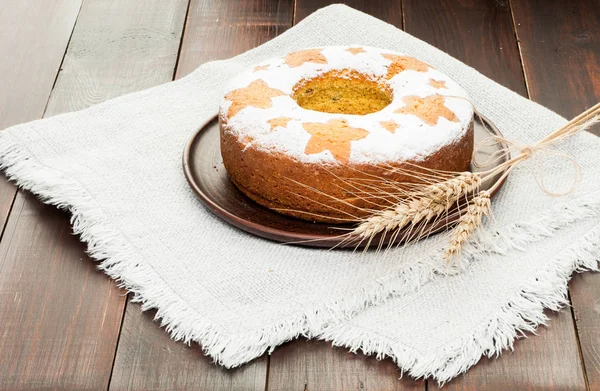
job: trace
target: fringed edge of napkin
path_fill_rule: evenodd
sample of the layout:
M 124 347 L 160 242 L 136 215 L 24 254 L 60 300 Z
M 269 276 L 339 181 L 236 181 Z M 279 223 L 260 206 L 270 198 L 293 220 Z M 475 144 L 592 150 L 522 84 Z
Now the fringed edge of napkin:
M 578 241 L 576 245 L 569 248 L 553 260 L 549 260 L 548 267 L 534 274 L 528 282 L 521 290 L 510 297 L 500 311 L 490 317 L 470 333 L 465 335 L 452 344 L 444 347 L 444 354 L 423 355 L 397 342 L 364 330 L 345 325 L 339 325 L 324 332 L 319 336 L 335 345 L 348 348 L 353 352 L 360 351 L 367 355 L 376 354 L 378 359 L 389 357 L 404 371 L 414 378 L 433 378 L 441 386 L 455 377 L 465 372 L 474 365 L 484 356 L 489 358 L 500 355 L 504 350 L 512 349 L 516 339 L 535 332 L 539 325 L 547 325 L 549 318 L 545 315 L 544 310 L 558 311 L 569 304 L 568 297 L 568 282 L 573 272 L 597 271 L 600 258 L 600 224 Z
M 155 317 L 175 341 L 200 343 L 204 352 L 220 364 L 229 368 L 241 365 L 267 352 L 272 352 L 277 345 L 300 335 L 331 340 L 334 344 L 348 347 L 353 351 L 361 350 L 368 354 L 376 353 L 378 357 L 391 357 L 405 371 L 415 377 L 433 377 L 442 383 L 465 371 L 484 355 L 491 356 L 511 347 L 515 338 L 524 332 L 531 331 L 548 320 L 543 312 L 544 308 L 559 310 L 566 302 L 567 283 L 572 271 L 597 270 L 597 260 L 600 256 L 600 229 L 588 234 L 588 238 L 571 251 L 548 264 L 553 266 L 540 272 L 536 282 L 511 299 L 500 313 L 471 335 L 467 336 L 441 358 L 435 359 L 421 355 L 391 341 L 343 328 L 344 322 L 368 306 L 382 303 L 391 297 L 415 290 L 439 274 L 448 274 L 449 270 L 440 267 L 439 259 L 409 267 L 391 276 L 375 281 L 352 297 L 321 304 L 304 313 L 282 321 L 269 328 L 242 335 L 227 334 L 191 307 L 171 290 L 160 288 L 160 278 L 150 266 L 139 259 L 132 247 L 107 217 L 84 186 L 57 170 L 41 164 L 11 131 L 0 132 L 0 169 L 21 187 L 37 195 L 43 202 L 70 211 L 73 230 L 88 246 L 89 256 L 100 261 L 99 268 L 134 295 L 133 301 L 142 303 L 142 310 L 157 309 Z M 532 223 L 516 225 L 508 230 L 501 240 L 496 239 L 494 248 L 475 246 L 467 250 L 466 258 L 472 259 L 482 252 L 500 252 L 551 236 L 559 229 L 582 218 L 599 215 L 600 197 L 596 196 L 573 200 Z

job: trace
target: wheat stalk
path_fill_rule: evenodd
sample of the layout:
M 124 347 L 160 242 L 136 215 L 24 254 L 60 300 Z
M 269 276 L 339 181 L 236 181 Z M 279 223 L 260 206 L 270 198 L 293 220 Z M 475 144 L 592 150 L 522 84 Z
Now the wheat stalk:
M 481 225 L 483 217 L 488 215 L 490 213 L 491 203 L 490 195 L 489 191 L 480 191 L 469 203 L 464 214 L 460 216 L 457 224 L 450 235 L 450 244 L 443 254 L 443 259 L 448 262 L 450 261 L 461 252 L 463 246 L 475 231 Z
M 358 225 L 348 233 L 339 236 L 344 238 L 340 244 L 357 240 L 368 241 L 365 248 L 369 247 L 374 237 L 381 233 L 379 251 L 387 233 L 392 233 L 389 243 L 393 244 L 402 232 L 404 241 L 424 238 L 444 225 L 437 222 L 446 217 L 445 225 L 457 223 L 450 233 L 449 246 L 443 254 L 443 258 L 448 262 L 458 255 L 469 238 L 482 223 L 483 218 L 489 214 L 491 209 L 491 196 L 514 168 L 538 152 L 545 150 L 554 143 L 587 129 L 600 121 L 600 102 L 539 141 L 530 145 L 521 145 L 498 136 L 490 137 L 496 142 L 502 142 L 508 146 L 492 155 L 491 164 L 502 156 L 507 155 L 508 159 L 488 170 L 475 173 L 471 172 L 453 172 L 431 169 L 408 163 L 401 167 L 388 165 L 389 173 L 401 174 L 411 180 L 404 182 L 396 182 L 386 177 L 363 173 L 357 178 L 345 178 L 335 177 L 344 185 L 350 187 L 349 193 L 360 198 L 371 205 L 382 207 L 379 202 L 394 203 L 385 209 L 379 210 L 375 208 L 360 208 L 362 212 L 371 213 L 366 217 L 359 217 L 348 214 L 349 218 L 343 221 L 358 221 Z M 479 190 L 482 183 L 499 175 L 492 187 L 486 190 Z M 348 203 L 327 194 L 321 194 L 343 203 Z M 542 190 L 552 195 L 557 195 L 548 191 L 538 182 Z M 510 157 L 509 151 L 517 151 L 514 156 Z M 459 207 L 459 212 L 452 212 L 454 207 Z M 457 220 L 453 220 L 455 214 L 459 216 Z M 324 205 L 335 210 L 335 207 Z M 465 206 L 464 199 L 468 200 Z M 569 157 L 577 167 L 573 159 Z
M 452 178 L 425 186 L 414 192 L 409 198 L 398 203 L 393 208 L 377 212 L 368 217 L 358 225 L 352 234 L 361 238 L 371 238 L 381 232 L 387 232 L 401 229 L 410 224 L 414 226 L 419 223 L 431 221 L 441 216 L 462 197 L 478 189 L 481 183 L 481 178 L 478 173 L 464 172 Z
M 521 146 L 500 137 L 494 137 L 496 141 L 503 141 L 512 148 L 517 148 L 518 152 L 515 156 L 489 170 L 477 173 L 466 172 L 456 173 L 424 169 L 427 171 L 408 170 L 410 175 L 422 184 L 411 187 L 408 194 L 403 194 L 397 204 L 390 208 L 376 212 L 361 220 L 356 228 L 350 233 L 349 237 L 372 240 L 376 234 L 393 232 L 396 237 L 404 227 L 410 230 L 407 237 L 411 236 L 412 229 L 420 230 L 413 236 L 417 239 L 427 236 L 436 225 L 425 224 L 446 216 L 453 205 L 458 205 L 458 201 L 467 195 L 471 197 L 450 236 L 449 246 L 442 256 L 448 262 L 460 253 L 464 244 L 481 224 L 484 216 L 490 214 L 491 204 L 491 195 L 514 168 L 522 162 L 529 159 L 535 152 L 546 149 L 552 144 L 589 128 L 600 121 L 600 102 L 533 145 Z M 482 182 L 499 174 L 500 177 L 490 189 L 483 191 L 478 191 Z M 507 149 L 498 153 L 508 153 Z M 542 190 L 550 194 L 542 185 Z M 398 170 L 391 166 L 390 170 Z

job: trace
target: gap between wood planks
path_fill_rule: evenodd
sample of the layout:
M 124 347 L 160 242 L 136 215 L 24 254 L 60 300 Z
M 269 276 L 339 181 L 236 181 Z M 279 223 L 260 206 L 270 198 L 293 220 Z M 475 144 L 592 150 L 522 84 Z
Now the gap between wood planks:
M 586 390 L 590 390 L 590 386 L 585 363 L 578 327 L 578 321 L 575 315 L 570 285 L 568 288 L 568 295 L 569 309 L 573 324 L 573 330 L 577 345 L 583 378 L 585 383 Z M 515 13 L 513 5 L 513 0 L 508 0 L 509 9 L 514 32 L 520 59 L 524 82 L 528 98 L 532 99 L 530 86 L 524 60 L 523 51 L 515 17 Z
M 182 32 L 180 40 L 179 51 L 177 57 L 176 64 L 173 71 L 173 79 L 176 74 L 179 66 L 179 61 L 181 57 L 182 44 L 184 37 L 185 31 L 188 21 L 189 11 L 191 2 L 188 1 L 185 19 L 182 28 Z M 513 26 L 519 49 L 521 64 L 528 96 L 530 96 L 530 91 L 523 61 L 523 56 L 514 19 L 514 12 L 511 5 L 511 13 L 513 21 Z M 571 307 L 571 311 L 573 319 L 576 336 L 578 340 L 578 348 L 581 355 L 581 345 L 579 342 L 579 334 L 576 326 L 577 324 L 573 311 L 573 307 Z M 265 388 L 268 388 L 270 364 L 270 355 L 267 359 L 267 373 L 266 377 Z M 56 84 L 64 59 L 64 54 L 61 62 L 61 66 L 56 74 L 54 82 L 53 89 Z M 401 4 L 402 24 L 403 29 L 405 25 L 405 17 L 404 8 Z M 297 2 L 294 2 L 293 13 L 293 25 L 296 21 L 296 14 Z M 14 205 L 15 198 L 14 195 L 9 211 L 9 215 Z M 2 229 L 2 237 L 4 233 L 8 219 L 7 218 Z M 116 355 L 120 340 L 118 339 L 114 350 Z M 127 303 L 123 309 L 123 316 L 124 318 L 128 306 Z M 583 361 L 583 357 L 581 357 L 583 370 L 585 376 L 585 369 Z M 45 112 L 48 106 L 49 98 L 43 111 Z M 71 35 L 72 37 L 76 22 L 71 31 Z M 121 329 L 123 325 L 123 317 L 121 320 Z M 110 378 L 112 379 L 112 368 Z M 113 360 L 113 370 L 114 368 L 114 358 Z M 119 338 L 120 338 L 121 332 L 119 332 Z M 68 48 L 69 44 L 65 47 Z
M 63 62 L 72 38 L 76 23 L 82 8 L 83 4 L 83 0 L 82 0 L 79 6 L 75 20 L 72 27 L 59 64 L 58 69 L 55 76 L 49 93 L 40 118 L 44 118 L 47 110 L 49 101 L 58 79 L 59 74 L 62 69 Z M 2 241 L 8 222 L 14 206 L 17 194 L 20 190 L 15 187 L 11 202 L 4 220 L 0 234 L 0 242 Z

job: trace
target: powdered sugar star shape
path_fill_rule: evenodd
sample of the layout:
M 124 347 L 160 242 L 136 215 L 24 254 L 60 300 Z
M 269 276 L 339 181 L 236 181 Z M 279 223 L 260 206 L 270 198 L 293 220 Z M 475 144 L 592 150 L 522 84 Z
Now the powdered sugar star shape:
M 335 159 L 343 163 L 347 163 L 349 159 L 351 150 L 351 142 L 365 138 L 370 133 L 364 129 L 350 127 L 345 119 L 332 119 L 325 123 L 304 123 L 303 126 L 306 131 L 312 135 L 308 142 L 305 149 L 305 154 L 313 154 L 328 150 L 331 152 Z

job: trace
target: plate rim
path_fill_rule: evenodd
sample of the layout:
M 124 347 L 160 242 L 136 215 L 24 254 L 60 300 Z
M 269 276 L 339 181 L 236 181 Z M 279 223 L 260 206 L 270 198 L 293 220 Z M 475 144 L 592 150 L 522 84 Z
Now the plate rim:
M 224 208 L 209 197 L 205 193 L 198 185 L 194 179 L 191 164 L 191 158 L 192 148 L 199 138 L 199 136 L 209 125 L 218 120 L 218 114 L 213 116 L 202 124 L 189 138 L 185 145 L 182 157 L 183 170 L 187 183 L 191 187 L 195 194 L 211 211 L 214 215 L 237 228 L 256 236 L 272 240 L 286 244 L 294 244 L 312 247 L 325 247 L 312 244 L 309 242 L 334 240 L 335 236 L 315 233 L 298 233 L 264 225 L 248 220 L 237 215 Z M 475 109 L 474 115 L 480 118 L 483 123 L 491 124 L 492 130 L 500 136 L 504 136 L 495 124 Z M 498 181 L 501 183 L 489 194 L 492 199 L 500 190 L 503 187 L 508 175 Z M 331 227 L 340 227 L 343 225 L 331 223 Z M 255 202 L 242 193 L 243 197 L 253 203 Z M 510 153 L 507 149 L 505 156 L 510 160 Z M 281 216 L 288 219 L 297 219 L 293 217 L 282 215 Z M 507 148 L 508 148 L 506 141 L 501 142 Z
M 240 229 L 256 236 L 264 237 L 281 242 L 281 239 L 292 237 L 301 240 L 306 240 L 309 235 L 311 239 L 318 240 L 323 238 L 323 235 L 313 234 L 301 234 L 271 227 L 259 224 L 245 219 L 235 214 L 224 208 L 207 196 L 198 186 L 193 179 L 192 169 L 189 165 L 192 148 L 201 132 L 214 121 L 218 121 L 218 115 L 215 115 L 195 131 L 186 144 L 183 155 L 183 167 L 186 179 L 196 195 L 211 210 L 213 214 Z M 269 233 L 269 236 L 264 236 L 258 235 L 253 231 L 248 230 L 247 227 L 252 227 L 257 231 Z M 247 200 L 254 203 L 255 202 L 242 193 Z M 282 215 L 283 217 L 292 219 L 292 217 Z

